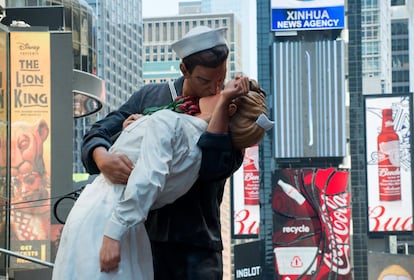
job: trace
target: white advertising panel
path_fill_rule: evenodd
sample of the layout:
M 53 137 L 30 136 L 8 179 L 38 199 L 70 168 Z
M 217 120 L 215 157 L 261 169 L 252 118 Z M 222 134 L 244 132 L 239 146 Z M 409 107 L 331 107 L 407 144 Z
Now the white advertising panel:
M 235 172 L 232 178 L 233 182 L 232 187 L 233 232 L 233 238 L 246 238 L 257 237 L 259 233 L 260 213 L 260 206 L 259 189 L 260 185 L 259 170 L 259 166 L 258 145 L 256 145 L 246 149 L 243 163 L 239 170 Z
M 365 111 L 366 145 L 368 217 L 369 233 L 380 233 L 409 232 L 413 231 L 412 185 L 411 144 L 412 130 L 411 126 L 412 106 L 412 98 L 410 94 L 384 94 L 380 95 L 365 95 Z

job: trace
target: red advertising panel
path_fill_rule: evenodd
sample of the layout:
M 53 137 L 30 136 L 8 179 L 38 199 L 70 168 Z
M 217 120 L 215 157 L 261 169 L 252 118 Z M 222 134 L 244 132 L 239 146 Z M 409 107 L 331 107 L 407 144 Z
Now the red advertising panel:
M 10 157 L 10 191 L 11 195 L 10 228 L 11 249 L 18 253 L 46 261 L 50 250 L 50 180 L 50 137 L 49 133 L 50 123 L 50 97 L 51 93 L 50 52 L 50 34 L 46 32 L 11 32 L 10 37 L 10 62 L 11 100 L 10 116 L 11 124 Z M 29 262 L 21 259 L 12 258 L 11 266 L 17 267 L 33 265 Z
M 398 95 L 386 94 L 382 95 L 365 95 L 365 116 L 366 140 L 368 216 L 369 233 L 379 234 L 402 232 L 413 232 L 412 183 L 411 150 L 411 129 L 412 99 L 411 95 L 402 94 Z
M 246 149 L 244 159 L 242 166 L 233 176 L 233 186 L 232 205 L 234 215 L 233 216 L 233 238 L 244 237 L 256 237 L 259 233 L 260 211 L 260 207 L 259 188 L 260 186 L 258 145 L 255 145 Z
M 273 242 L 276 278 L 282 280 L 309 279 L 336 279 L 341 280 L 352 279 L 350 255 L 350 221 L 351 217 L 350 202 L 350 195 L 348 191 L 348 180 L 349 172 L 345 170 L 339 170 L 335 168 L 319 169 L 284 169 L 276 171 L 273 177 L 272 207 L 273 213 Z

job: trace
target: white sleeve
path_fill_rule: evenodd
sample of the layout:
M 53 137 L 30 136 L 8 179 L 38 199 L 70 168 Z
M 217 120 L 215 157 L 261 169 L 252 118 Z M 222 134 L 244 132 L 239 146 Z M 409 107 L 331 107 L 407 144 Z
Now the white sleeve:
M 159 193 L 165 185 L 167 175 L 169 175 L 173 152 L 173 141 L 175 141 L 175 135 L 181 135 L 179 129 L 182 129 L 177 119 L 169 119 L 170 122 L 162 121 L 160 122 L 158 118 L 151 118 L 151 123 L 148 124 L 141 146 L 141 152 L 136 164 L 130 176 L 122 198 L 117 204 L 110 219 L 107 223 L 104 234 L 112 239 L 120 240 L 123 234 L 129 227 L 145 221 L 148 213 Z

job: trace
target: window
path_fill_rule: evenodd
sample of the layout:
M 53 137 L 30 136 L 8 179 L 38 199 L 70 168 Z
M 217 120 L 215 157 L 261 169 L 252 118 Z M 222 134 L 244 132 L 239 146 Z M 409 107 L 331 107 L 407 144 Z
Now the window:
M 398 6 L 405 5 L 405 2 L 407 1 L 403 0 L 391 0 L 391 6 Z
M 162 25 L 162 32 L 163 36 L 162 40 L 165 41 L 167 40 L 167 23 L 164 22 Z
M 402 20 L 400 21 L 393 21 L 392 24 L 391 28 L 392 32 L 392 35 L 407 35 L 408 33 L 408 20 Z

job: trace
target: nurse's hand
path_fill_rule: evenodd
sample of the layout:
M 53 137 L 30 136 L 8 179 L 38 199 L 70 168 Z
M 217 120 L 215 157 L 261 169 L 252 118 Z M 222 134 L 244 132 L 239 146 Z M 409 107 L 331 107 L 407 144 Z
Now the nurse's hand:
M 120 259 L 120 255 L 121 249 L 119 240 L 115 240 L 104 235 L 102 245 L 100 251 L 100 266 L 101 272 L 110 272 L 117 269 L 119 265 Z

